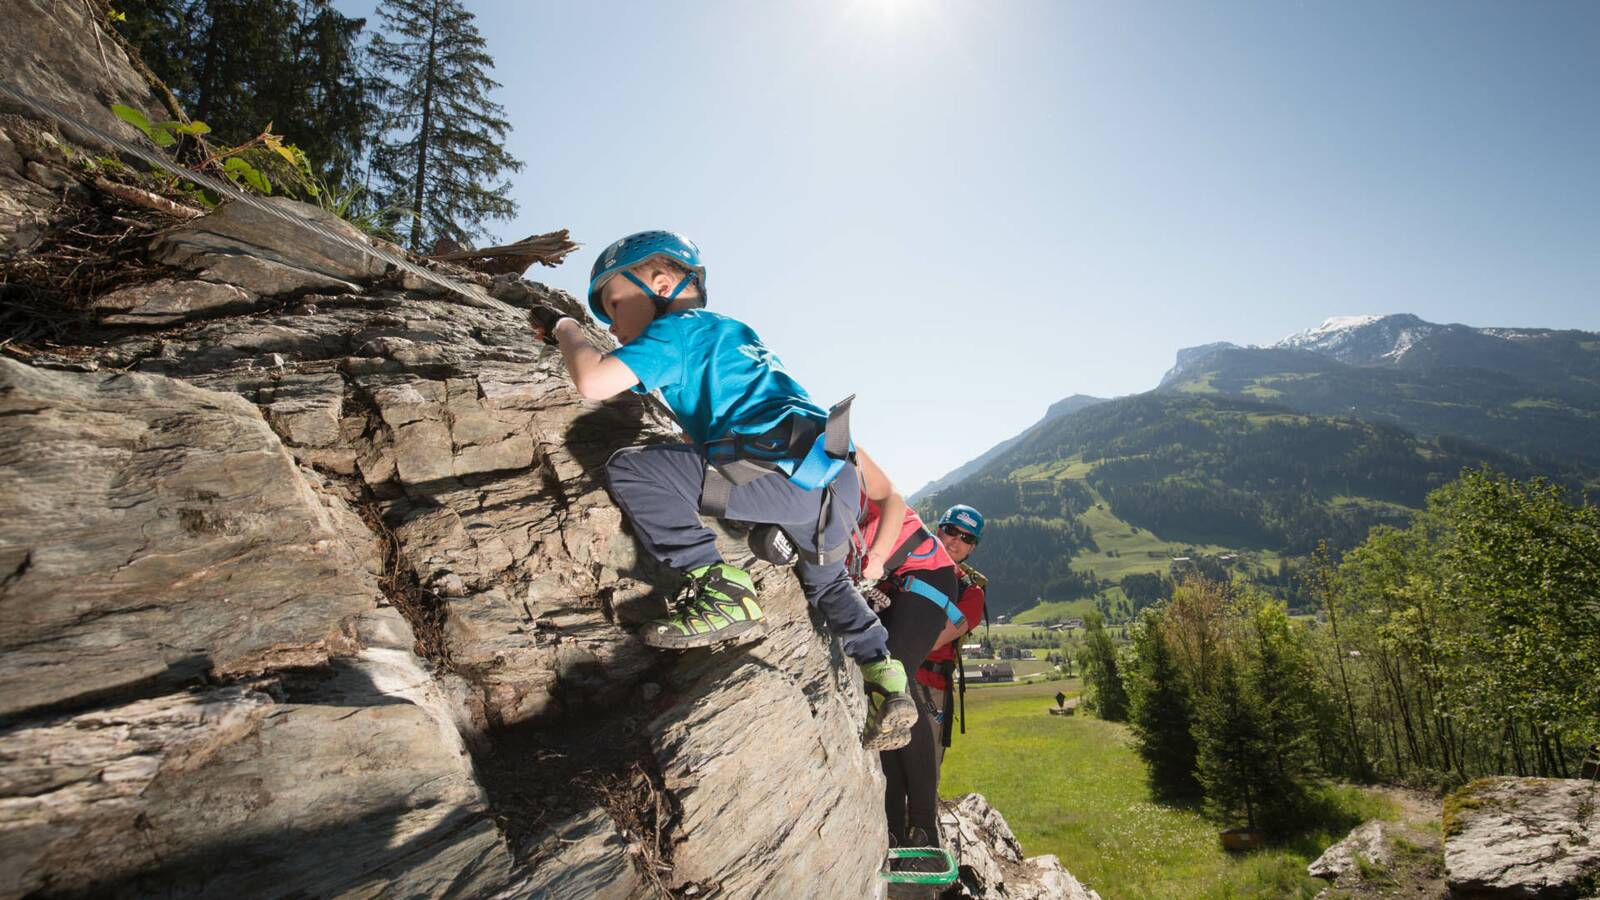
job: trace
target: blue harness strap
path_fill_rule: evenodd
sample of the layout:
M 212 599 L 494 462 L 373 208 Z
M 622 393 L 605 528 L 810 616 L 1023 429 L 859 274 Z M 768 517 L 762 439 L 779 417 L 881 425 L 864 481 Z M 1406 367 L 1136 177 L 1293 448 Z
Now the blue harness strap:
M 683 289 L 696 280 L 696 276 L 692 273 L 685 275 L 668 296 L 664 297 L 659 295 L 641 279 L 629 270 L 623 270 L 620 274 L 640 288 L 653 302 L 655 306 L 657 319 L 665 314 L 670 303 L 679 296 Z
M 817 437 L 806 456 L 799 461 L 789 475 L 789 480 L 803 489 L 812 490 L 830 484 L 847 462 L 847 458 L 836 458 L 828 452 L 827 445 L 828 434 L 824 433 Z M 849 451 L 855 450 L 852 443 Z
M 903 579 L 902 589 L 908 592 L 917 594 L 933 602 L 941 607 L 950 621 L 954 624 L 959 625 L 965 621 L 965 617 L 955 602 L 944 593 L 932 585 L 913 576 L 908 575 Z

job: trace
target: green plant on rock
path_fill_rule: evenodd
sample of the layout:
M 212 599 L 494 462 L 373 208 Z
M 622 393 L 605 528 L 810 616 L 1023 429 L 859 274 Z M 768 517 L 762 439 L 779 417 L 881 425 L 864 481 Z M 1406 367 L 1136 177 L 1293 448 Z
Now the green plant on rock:
M 1488 805 L 1479 795 L 1480 791 L 1496 783 L 1497 779 L 1487 778 L 1474 781 L 1445 797 L 1442 810 L 1442 825 L 1445 836 L 1450 837 L 1458 835 L 1463 827 L 1462 818 L 1463 814 Z
M 194 168 L 226 178 L 242 190 L 264 196 L 278 194 L 314 204 L 366 232 L 390 240 L 397 240 L 400 224 L 410 219 L 410 212 L 394 205 L 378 207 L 357 202 L 366 191 L 360 184 L 331 185 L 303 150 L 272 131 L 271 122 L 246 143 L 231 147 L 218 147 L 200 139 L 212 132 L 204 122 L 152 121 L 138 110 L 119 104 L 112 106 L 113 113 L 145 134 L 158 147 L 171 150 L 185 137 L 195 138 L 201 155 Z M 194 184 L 175 174 L 163 177 L 159 186 L 164 192 L 182 194 L 186 200 L 211 208 L 222 198 L 209 197 Z M 103 173 L 134 177 L 134 171 L 111 156 L 92 161 Z
M 283 144 L 281 138 L 270 133 L 270 124 L 260 134 L 238 147 L 214 149 L 204 142 L 199 142 L 204 156 L 196 168 L 226 177 L 236 185 L 263 195 L 271 195 L 272 187 L 270 180 L 243 155 L 251 149 L 262 146 L 269 147 L 285 157 L 294 166 L 298 150 Z M 177 146 L 182 137 L 201 138 L 212 131 L 204 122 L 152 121 L 139 110 L 120 104 L 113 104 L 111 109 L 119 118 L 138 129 L 158 147 L 168 149 Z

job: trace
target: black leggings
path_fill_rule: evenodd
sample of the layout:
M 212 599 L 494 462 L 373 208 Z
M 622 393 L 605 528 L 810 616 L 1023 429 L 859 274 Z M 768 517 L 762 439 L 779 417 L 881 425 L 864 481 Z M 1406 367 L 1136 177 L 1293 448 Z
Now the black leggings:
M 938 726 L 933 711 L 924 700 L 925 692 L 909 691 L 918 701 L 919 716 L 909 744 L 898 750 L 879 753 L 886 780 L 885 809 L 890 834 L 904 846 L 908 826 L 924 829 L 930 840 L 938 841 L 937 791 L 938 787 Z M 886 590 L 892 604 L 879 616 L 888 631 L 889 653 L 906 667 L 908 678 L 914 683 L 917 666 L 929 655 L 949 619 L 944 609 L 926 597 L 906 591 Z M 959 588 L 955 567 L 909 573 L 953 599 Z

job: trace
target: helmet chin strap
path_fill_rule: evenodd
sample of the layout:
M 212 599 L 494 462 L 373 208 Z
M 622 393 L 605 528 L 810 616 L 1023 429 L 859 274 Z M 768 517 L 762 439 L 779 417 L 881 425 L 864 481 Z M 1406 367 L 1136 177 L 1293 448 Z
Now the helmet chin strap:
M 653 301 L 655 308 L 655 319 L 666 315 L 670 305 L 688 285 L 695 282 L 696 276 L 692 273 L 686 274 L 666 297 L 656 293 L 641 279 L 631 271 L 625 270 L 619 273 L 640 288 Z

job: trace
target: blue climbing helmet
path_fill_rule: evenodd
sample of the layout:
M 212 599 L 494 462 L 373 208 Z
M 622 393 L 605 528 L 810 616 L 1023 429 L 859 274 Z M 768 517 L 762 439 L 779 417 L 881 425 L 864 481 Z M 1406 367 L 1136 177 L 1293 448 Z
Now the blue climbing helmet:
M 981 540 L 984 523 L 984 518 L 980 512 L 971 506 L 958 504 L 948 508 L 938 522 L 938 526 L 953 525 L 969 533 L 976 539 Z
M 599 294 L 606 281 L 619 273 L 640 287 L 655 303 L 657 317 L 664 315 L 668 306 L 691 283 L 698 285 L 700 305 L 705 306 L 706 290 L 706 273 L 698 247 L 683 235 L 669 231 L 656 230 L 635 233 L 619 239 L 603 250 L 592 267 L 588 298 L 590 310 L 599 322 L 609 325 L 613 321 L 605 313 L 599 300 Z M 661 257 L 690 270 L 667 297 L 658 295 L 629 269 L 655 257 Z

